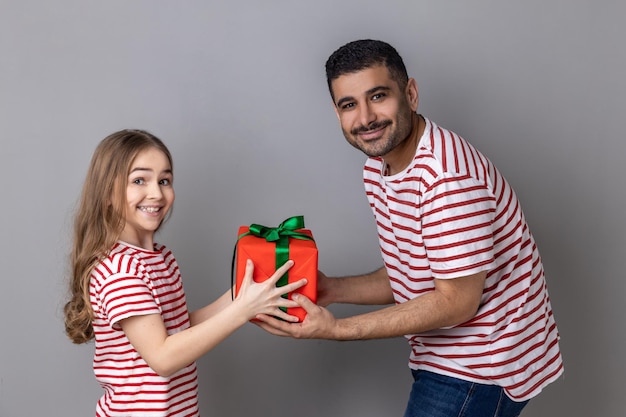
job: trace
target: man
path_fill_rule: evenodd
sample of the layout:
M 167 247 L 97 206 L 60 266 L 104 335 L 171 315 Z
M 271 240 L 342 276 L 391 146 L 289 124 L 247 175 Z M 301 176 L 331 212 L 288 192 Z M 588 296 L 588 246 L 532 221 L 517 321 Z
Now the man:
M 293 296 L 309 314 L 302 323 L 287 323 L 268 316 L 260 316 L 260 326 L 273 334 L 303 338 L 354 340 L 406 336 L 411 347 L 409 363 L 414 380 L 405 416 L 517 416 L 528 401 L 562 373 L 563 369 L 558 343 L 558 333 L 551 309 L 539 253 L 513 190 L 491 162 L 464 139 L 418 114 L 418 89 L 415 79 L 409 78 L 401 57 L 393 47 L 381 41 L 361 40 L 348 43 L 333 53 L 326 64 L 328 86 L 345 139 L 368 156 L 363 173 L 366 194 L 376 219 L 384 267 L 367 275 L 331 279 L 319 273 L 319 305 L 302 296 Z M 324 306 L 332 303 L 393 305 L 360 315 L 337 319 Z

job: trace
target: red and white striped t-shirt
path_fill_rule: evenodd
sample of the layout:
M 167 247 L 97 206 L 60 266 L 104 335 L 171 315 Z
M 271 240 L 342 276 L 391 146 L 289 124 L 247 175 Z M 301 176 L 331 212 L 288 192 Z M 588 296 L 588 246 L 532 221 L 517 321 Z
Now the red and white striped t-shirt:
M 558 343 L 558 334 L 549 299 L 540 256 L 514 191 L 490 161 L 462 138 L 426 119 L 426 126 L 411 164 L 403 171 L 392 176 L 384 176 L 382 158 L 369 158 L 364 165 L 364 182 L 366 193 L 377 223 L 380 247 L 396 303 L 401 303 L 434 290 L 433 278 L 446 279 L 467 276 L 482 271 L 488 272 L 479 310 L 473 319 L 457 326 L 406 336 L 411 346 L 409 365 L 412 369 L 422 369 L 475 382 L 501 385 L 512 399 L 520 401 L 533 397 L 562 373 L 563 368 Z
M 197 392 L 198 386 L 196 364 L 192 363 L 172 376 L 166 378 L 160 376 L 151 369 L 132 346 L 119 325 L 119 320 L 138 315 L 161 314 L 169 335 L 190 327 L 188 311 L 179 268 L 171 251 L 156 243 L 154 251 L 148 251 L 119 241 L 112 249 L 108 257 L 100 262 L 91 274 L 90 289 L 91 302 L 95 315 L 93 323 L 95 334 L 95 352 L 93 365 L 96 378 L 106 392 L 97 403 L 96 416 L 180 416 L 195 417 L 199 416 Z

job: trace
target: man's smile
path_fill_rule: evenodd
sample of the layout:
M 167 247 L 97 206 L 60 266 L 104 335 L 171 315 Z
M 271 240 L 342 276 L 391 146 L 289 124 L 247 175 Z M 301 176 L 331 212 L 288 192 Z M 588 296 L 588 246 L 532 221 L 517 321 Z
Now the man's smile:
M 383 132 L 386 127 L 392 124 L 391 120 L 380 122 L 374 123 L 367 127 L 361 127 L 354 129 L 351 133 L 354 135 L 358 135 L 362 140 L 367 141 L 375 140 L 381 137 Z

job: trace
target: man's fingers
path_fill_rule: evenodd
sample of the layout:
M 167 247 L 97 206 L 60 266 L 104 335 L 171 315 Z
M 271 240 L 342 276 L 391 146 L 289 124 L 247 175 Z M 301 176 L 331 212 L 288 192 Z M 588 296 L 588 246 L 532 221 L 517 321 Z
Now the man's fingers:
M 308 312 L 314 308 L 315 308 L 319 307 L 314 303 L 306 296 L 302 294 L 297 293 L 292 296 L 292 300 L 297 302 L 304 310 Z
M 280 336 L 291 336 L 290 333 L 282 329 L 283 326 L 289 326 L 289 324 L 285 322 L 279 320 L 271 316 L 264 314 L 258 314 L 255 318 L 257 319 L 253 321 L 253 323 L 268 332 L 275 335 Z

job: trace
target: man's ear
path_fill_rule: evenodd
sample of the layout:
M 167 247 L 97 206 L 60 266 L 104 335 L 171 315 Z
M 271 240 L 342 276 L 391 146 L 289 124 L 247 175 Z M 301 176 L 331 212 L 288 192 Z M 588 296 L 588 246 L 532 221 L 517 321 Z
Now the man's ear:
M 416 112 L 418 107 L 419 101 L 418 88 L 416 80 L 413 78 L 409 78 L 406 88 L 405 92 L 407 100 L 413 112 Z

